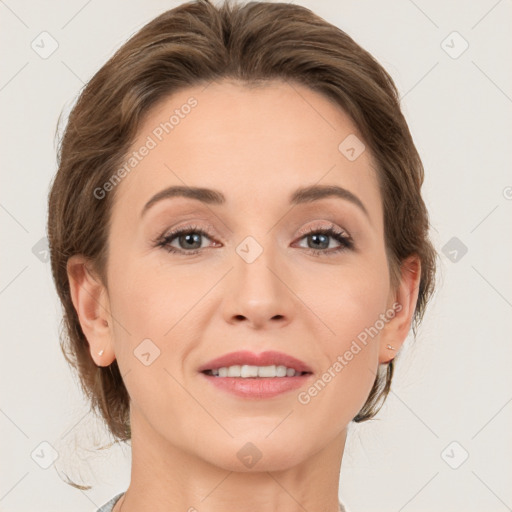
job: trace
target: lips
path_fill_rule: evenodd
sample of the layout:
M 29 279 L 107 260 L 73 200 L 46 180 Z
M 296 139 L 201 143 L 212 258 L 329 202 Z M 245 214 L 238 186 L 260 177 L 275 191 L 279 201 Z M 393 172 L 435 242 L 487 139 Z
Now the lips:
M 199 367 L 197 371 L 202 372 L 209 370 L 238 365 L 265 366 L 280 365 L 295 369 L 298 372 L 313 373 L 311 368 L 304 362 L 290 355 L 281 352 L 271 351 L 267 351 L 260 353 L 255 353 L 248 351 L 239 351 L 230 353 L 224 355 L 209 361 Z

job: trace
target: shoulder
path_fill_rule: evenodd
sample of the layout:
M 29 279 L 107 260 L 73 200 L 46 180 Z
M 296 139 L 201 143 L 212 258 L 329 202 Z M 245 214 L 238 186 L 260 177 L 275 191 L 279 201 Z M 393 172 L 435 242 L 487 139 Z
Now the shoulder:
M 124 493 L 124 492 L 118 494 L 111 499 L 106 503 L 99 508 L 97 512 L 111 512 L 114 506 Z

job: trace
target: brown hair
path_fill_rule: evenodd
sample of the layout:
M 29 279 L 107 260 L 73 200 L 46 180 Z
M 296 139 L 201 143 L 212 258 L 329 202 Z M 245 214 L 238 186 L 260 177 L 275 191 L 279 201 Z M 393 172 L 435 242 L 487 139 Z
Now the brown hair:
M 130 439 L 129 398 L 116 361 L 107 367 L 97 367 L 93 360 L 71 299 L 66 264 L 70 255 L 81 254 L 88 258 L 105 284 L 108 247 L 109 218 L 115 194 L 115 189 L 99 200 L 93 192 L 108 181 L 120 164 L 134 139 L 143 117 L 159 101 L 180 89 L 226 78 L 250 85 L 275 79 L 302 84 L 332 100 L 351 117 L 376 161 L 384 211 L 385 239 L 392 287 L 399 285 L 401 263 L 410 255 L 417 254 L 421 262 L 421 278 L 413 323 L 414 335 L 433 291 L 437 255 L 428 237 L 428 214 L 420 191 L 424 177 L 423 166 L 400 108 L 398 92 L 390 76 L 373 57 L 344 32 L 304 7 L 287 3 L 253 2 L 238 6 L 229 2 L 217 7 L 204 0 L 185 3 L 158 16 L 129 39 L 88 82 L 71 112 L 58 149 L 58 169 L 49 196 L 48 233 L 53 276 L 64 311 L 64 330 L 61 337 L 61 348 L 68 362 L 77 370 L 81 385 L 91 403 L 91 408 L 100 412 L 114 437 L 121 441 Z M 368 399 L 353 421 L 362 422 L 375 416 L 388 394 L 393 374 L 392 362 L 380 367 Z

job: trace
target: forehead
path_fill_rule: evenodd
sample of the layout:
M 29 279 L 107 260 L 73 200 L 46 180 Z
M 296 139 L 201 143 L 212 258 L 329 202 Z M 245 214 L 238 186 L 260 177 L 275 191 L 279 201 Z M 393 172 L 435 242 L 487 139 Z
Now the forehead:
M 221 190 L 226 197 L 226 205 L 246 208 L 249 202 L 254 203 L 281 206 L 296 188 L 318 184 L 337 184 L 349 190 L 362 200 L 375 224 L 379 224 L 381 204 L 374 161 L 368 149 L 364 149 L 364 142 L 352 120 L 341 108 L 322 95 L 302 85 L 279 81 L 249 87 L 240 83 L 223 81 L 183 89 L 163 99 L 146 114 L 128 156 L 135 152 L 139 154 L 131 170 L 118 186 L 115 210 L 127 206 L 140 212 L 152 195 L 172 185 L 203 187 Z M 357 152 L 354 160 L 354 151 L 347 153 L 352 147 Z

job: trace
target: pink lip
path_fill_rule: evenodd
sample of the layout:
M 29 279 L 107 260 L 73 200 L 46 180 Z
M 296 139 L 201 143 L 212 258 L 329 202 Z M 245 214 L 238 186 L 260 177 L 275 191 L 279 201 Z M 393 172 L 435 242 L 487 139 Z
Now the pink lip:
M 248 351 L 237 351 L 222 356 L 209 361 L 199 367 L 198 371 L 201 372 L 208 370 L 237 365 L 245 365 L 262 366 L 281 365 L 294 369 L 298 372 L 303 372 L 312 373 L 312 369 L 302 361 L 294 357 L 281 352 L 271 351 L 266 351 L 258 354 Z M 289 380 L 284 377 L 279 380 Z M 271 378 L 265 380 L 276 380 Z
M 285 392 L 293 390 L 301 387 L 308 383 L 314 374 L 304 374 L 300 376 L 288 377 L 264 378 L 248 378 L 226 377 L 217 377 L 202 373 L 199 374 L 213 385 L 222 390 L 246 399 L 259 399 L 270 398 Z
M 199 367 L 199 372 L 237 365 L 269 366 L 274 365 L 281 365 L 294 369 L 298 372 L 308 372 L 304 374 L 291 377 L 258 378 L 224 377 L 213 376 L 205 373 L 200 373 L 207 381 L 219 388 L 240 397 L 256 399 L 268 398 L 302 387 L 313 375 L 311 368 L 302 361 L 290 355 L 274 351 L 268 351 L 258 354 L 247 351 L 236 351 L 212 360 Z

